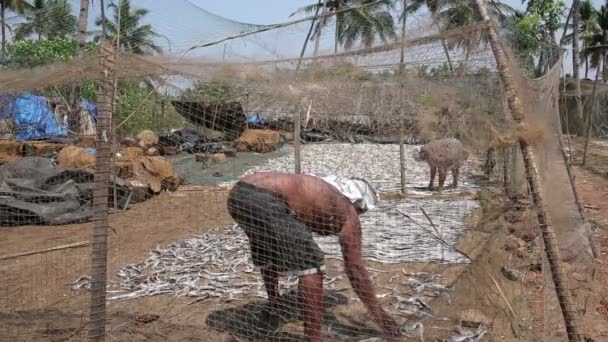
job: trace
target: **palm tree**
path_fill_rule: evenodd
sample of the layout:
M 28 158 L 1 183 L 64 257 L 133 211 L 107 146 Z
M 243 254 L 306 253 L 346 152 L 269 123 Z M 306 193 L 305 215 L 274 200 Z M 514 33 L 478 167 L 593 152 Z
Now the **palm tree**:
M 317 9 L 325 7 L 324 11 L 336 14 L 332 16 L 335 27 L 334 53 L 337 53 L 339 45 L 343 45 L 347 49 L 351 48 L 354 43 L 360 40 L 366 47 L 372 46 L 378 36 L 383 41 L 396 36 L 393 18 L 389 10 L 392 6 L 393 0 L 328 0 L 321 3 L 315 3 L 298 9 L 289 16 L 302 13 L 307 14 L 315 13 Z M 316 25 L 311 39 L 317 39 L 321 32 L 331 21 L 326 19 L 319 21 Z M 340 12 L 350 7 L 357 7 L 362 5 L 364 7 L 344 12 Z
M 33 10 L 33 6 L 32 6 L 27 2 L 23 0 L 0 0 L 0 18 L 2 22 L 1 34 L 2 50 L 2 54 L 4 55 L 6 44 L 6 27 L 8 26 L 5 21 L 6 19 L 6 11 L 7 9 L 15 12 L 21 15 Z
M 383 4 L 367 6 L 347 12 L 342 21 L 338 33 L 338 42 L 344 46 L 347 50 L 351 49 L 355 42 L 361 41 L 366 48 L 371 47 L 378 36 L 385 43 L 389 38 L 393 39 L 396 38 L 395 28 L 393 16 L 389 10 L 391 2 L 388 1 Z M 357 5 L 363 5 L 373 1 L 367 0 L 361 0 Z
M 130 0 L 119 0 L 119 5 L 113 2 L 109 4 L 108 8 L 113 11 L 113 20 L 98 18 L 95 25 L 105 28 L 108 38 L 112 40 L 118 39 L 120 48 L 126 52 L 134 54 L 141 54 L 162 53 L 162 49 L 154 43 L 153 38 L 158 36 L 153 30 L 151 25 L 140 25 L 141 20 L 150 12 L 146 9 L 141 8 L 133 9 L 131 7 Z M 100 33 L 94 38 L 97 42 L 101 37 Z
M 48 39 L 52 39 L 58 37 L 63 37 L 75 34 L 77 21 L 76 17 L 71 14 L 71 7 L 67 0 L 34 0 L 34 10 L 31 16 L 28 15 L 25 23 L 18 24 L 15 30 L 15 40 L 25 39 L 33 35 L 37 36 L 39 41 L 44 37 Z
M 472 0 L 412 0 L 412 4 L 409 7 L 409 11 L 415 12 L 425 6 L 434 18 L 436 27 L 441 31 L 449 31 L 460 27 L 474 24 L 479 22 L 480 20 L 474 8 Z M 485 41 L 485 36 L 480 33 L 469 36 L 464 36 L 458 40 L 453 40 L 447 41 L 442 38 L 442 46 L 447 59 L 449 68 L 453 73 L 453 67 L 449 51 L 455 48 L 460 48 L 464 50 L 465 54 L 465 60 L 461 72 L 466 72 L 466 68 L 470 54 L 480 44 Z M 489 15 L 495 19 L 502 26 L 507 26 L 510 20 L 515 13 L 515 9 L 499 0 L 489 0 L 487 4 Z
M 589 28 L 583 35 L 584 47 L 584 56 L 589 59 L 590 68 L 598 70 L 596 72 L 602 72 L 603 77 L 602 78 L 605 82 L 608 81 L 608 65 L 607 61 L 608 43 L 608 1 L 595 12 L 595 19 L 591 24 Z
M 81 0 L 80 5 L 79 15 L 78 22 L 78 35 L 77 39 L 78 43 L 78 49 L 82 51 L 86 42 L 86 32 L 88 23 L 89 5 L 89 0 Z M 104 5 L 102 1 L 101 7 L 102 5 L 102 11 Z
M 582 48 L 580 52 L 580 58 L 584 59 L 585 65 L 585 78 L 588 78 L 589 64 L 589 60 L 587 57 L 586 48 L 587 40 L 584 38 L 593 34 L 592 30 L 593 30 L 597 14 L 597 11 L 590 0 L 586 0 L 579 3 L 578 31 L 579 35 L 582 39 Z M 572 32 L 564 37 L 564 43 L 572 43 L 574 36 Z M 567 29 L 574 30 L 574 24 L 569 24 Z

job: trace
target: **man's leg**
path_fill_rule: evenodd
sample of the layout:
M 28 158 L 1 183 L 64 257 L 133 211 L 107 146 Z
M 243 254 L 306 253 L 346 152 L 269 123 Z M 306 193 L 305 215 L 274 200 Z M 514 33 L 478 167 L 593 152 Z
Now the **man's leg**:
M 304 325 L 307 341 L 314 342 L 320 342 L 324 341 L 322 332 L 321 330 L 324 310 L 323 309 L 323 273 L 316 273 L 299 277 L 299 293 L 302 310 L 304 318 Z
M 270 268 L 262 268 L 261 272 L 271 308 L 275 311 L 279 310 L 279 303 L 278 282 L 278 275 L 276 271 Z

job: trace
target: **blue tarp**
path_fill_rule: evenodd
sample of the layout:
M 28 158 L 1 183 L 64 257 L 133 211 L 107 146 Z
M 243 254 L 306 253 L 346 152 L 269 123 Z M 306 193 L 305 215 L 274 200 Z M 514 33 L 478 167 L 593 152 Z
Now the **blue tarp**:
M 264 125 L 268 123 L 267 121 L 260 113 L 256 113 L 256 114 L 249 116 L 246 121 L 247 124 L 258 125 Z
M 0 119 L 12 118 L 15 126 L 15 139 L 20 141 L 44 139 L 48 137 L 57 136 L 63 137 L 67 136 L 66 128 L 56 121 L 55 115 L 48 105 L 48 101 L 45 97 L 32 94 L 28 92 L 24 92 L 17 96 L 7 95 L 0 96 Z M 81 100 L 80 107 L 86 110 L 96 119 L 97 114 L 97 107 L 93 104 L 85 100 Z
M 48 106 L 47 98 L 26 92 L 16 97 L 2 108 L 0 118 L 12 118 L 15 126 L 15 139 L 20 141 L 41 139 L 50 136 L 66 136 L 67 132 L 57 121 L 54 114 Z

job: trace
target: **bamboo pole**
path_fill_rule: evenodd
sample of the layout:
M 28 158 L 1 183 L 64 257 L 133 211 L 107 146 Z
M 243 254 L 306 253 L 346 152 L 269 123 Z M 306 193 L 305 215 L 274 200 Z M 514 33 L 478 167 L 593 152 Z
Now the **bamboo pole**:
M 91 276 L 90 309 L 88 337 L 89 342 L 101 342 L 105 340 L 106 311 L 107 254 L 108 206 L 111 154 L 111 133 L 113 85 L 115 62 L 114 47 L 104 39 L 101 46 L 100 61 L 103 71 L 99 81 L 98 101 L 99 111 L 96 132 L 96 160 L 94 180 L 93 199 L 94 222 L 91 253 Z
M 7 260 L 27 256 L 46 253 L 56 251 L 75 248 L 84 247 L 89 245 L 89 241 L 82 241 L 80 242 L 72 243 L 53 247 L 44 249 L 25 252 L 12 254 L 8 255 L 0 256 L 0 260 Z
M 578 341 L 582 336 L 576 321 L 577 311 L 567 287 L 567 282 L 562 270 L 562 263 L 556 237 L 548 213 L 547 213 L 536 162 L 532 148 L 523 138 L 519 143 L 526 171 L 526 176 L 535 208 L 539 225 L 546 248 L 546 252 L 556 292 L 565 324 L 569 342 Z M 514 120 L 518 123 L 522 123 L 525 119 L 523 107 L 515 87 L 515 83 L 512 77 L 506 54 L 499 42 L 499 39 L 485 7 L 483 0 L 475 0 L 476 9 L 480 15 L 482 21 L 486 22 L 485 29 L 495 58 L 500 77 L 507 95 L 508 105 Z
M 402 194 L 406 194 L 406 183 L 405 166 L 406 162 L 405 153 L 405 101 L 404 97 L 405 95 L 404 86 L 402 82 L 400 89 L 401 115 L 399 120 L 400 122 L 399 136 L 400 158 L 400 166 L 401 186 L 401 190 Z

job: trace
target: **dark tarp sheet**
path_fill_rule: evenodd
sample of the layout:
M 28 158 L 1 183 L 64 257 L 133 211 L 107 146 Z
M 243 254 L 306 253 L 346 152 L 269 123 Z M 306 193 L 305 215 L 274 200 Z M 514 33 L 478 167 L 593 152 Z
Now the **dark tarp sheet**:
M 72 223 L 85 222 L 92 218 L 92 198 L 94 171 L 90 169 L 67 169 L 54 166 L 51 159 L 39 157 L 26 157 L 15 162 L 0 165 L 0 225 L 27 225 L 38 224 L 59 225 Z M 117 184 L 119 191 L 119 198 L 124 199 L 129 190 L 122 184 Z

